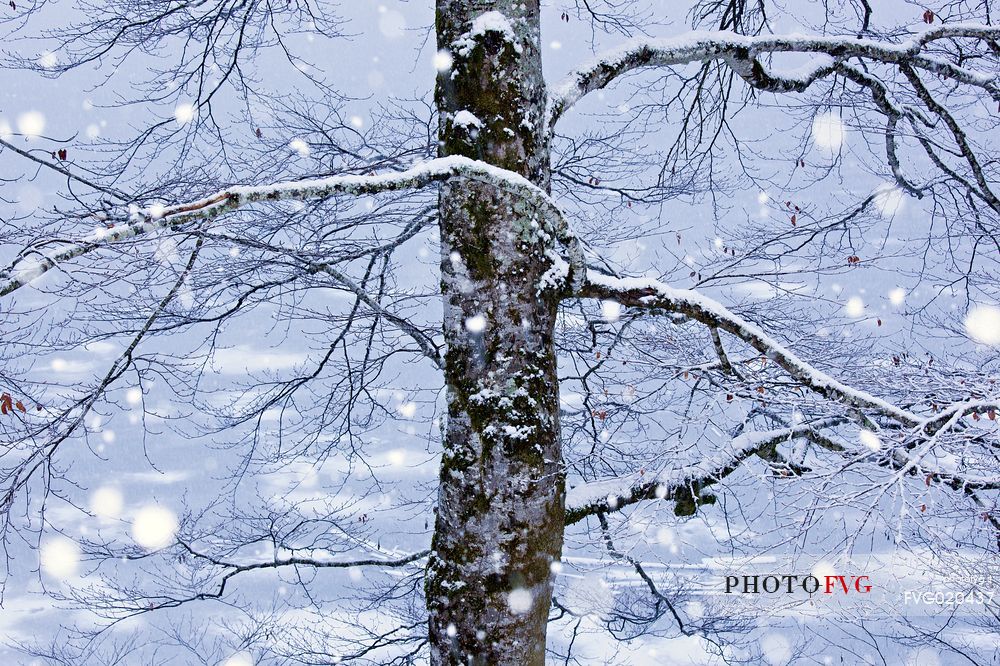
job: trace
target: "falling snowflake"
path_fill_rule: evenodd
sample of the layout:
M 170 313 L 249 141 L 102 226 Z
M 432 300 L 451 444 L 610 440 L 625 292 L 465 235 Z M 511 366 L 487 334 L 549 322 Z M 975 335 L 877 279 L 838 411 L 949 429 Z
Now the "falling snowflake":
M 510 592 L 507 599 L 508 605 L 513 613 L 518 614 L 524 614 L 531 610 L 533 599 L 532 593 L 528 590 L 521 587 Z
M 170 510 L 158 505 L 150 505 L 139 510 L 134 517 L 132 525 L 132 536 L 136 543 L 147 549 L 156 549 L 166 547 L 172 543 L 179 526 L 176 515 Z
M 858 438 L 861 444 L 873 451 L 878 451 L 882 448 L 882 443 L 879 437 L 874 432 L 864 429 L 859 432 Z
M 450 70 L 453 64 L 453 58 L 450 52 L 446 50 L 438 50 L 433 57 L 433 64 L 436 70 L 440 72 Z
M 221 666 L 254 666 L 254 661 L 252 655 L 245 651 L 244 651 L 231 655 Z
M 64 579 L 74 576 L 77 572 L 81 555 L 79 545 L 73 540 L 63 537 L 54 537 L 43 544 L 40 553 L 41 567 L 43 571 L 54 578 Z
M 615 322 L 619 320 L 621 313 L 621 304 L 613 300 L 603 300 L 601 304 L 602 314 L 603 319 L 608 322 Z
M 53 68 L 57 65 L 58 61 L 57 57 L 54 53 L 50 52 L 44 52 L 38 59 L 38 65 L 46 69 L 50 69 Z
M 840 149 L 844 141 L 846 134 L 845 126 L 839 116 L 832 113 L 826 113 L 816 116 L 812 125 L 812 135 L 814 143 L 821 149 L 831 152 L 835 152 Z
M 863 300 L 857 296 L 852 296 L 847 302 L 845 306 L 845 310 L 848 316 L 855 318 L 863 317 L 865 306 Z
M 90 497 L 88 506 L 91 512 L 98 517 L 113 520 L 120 517 L 124 503 L 122 493 L 116 488 L 108 486 L 104 486 L 94 491 Z
M 19 133 L 27 137 L 36 137 L 42 134 L 46 125 L 46 120 L 43 114 L 37 111 L 29 111 L 19 115 L 17 119 L 17 126 Z
M 486 327 L 486 318 L 482 315 L 476 315 L 465 320 L 465 326 L 467 330 L 473 333 L 480 333 L 484 331 Z
M 178 124 L 183 125 L 192 121 L 195 116 L 195 107 L 189 103 L 183 103 L 176 106 L 174 112 L 174 117 Z
M 125 398 L 126 402 L 130 405 L 134 406 L 140 404 L 142 401 L 143 396 L 141 388 L 135 387 L 126 391 Z
M 892 218 L 902 211 L 905 203 L 905 199 L 903 191 L 894 185 L 888 184 L 884 184 L 875 190 L 874 204 L 880 215 L 887 219 Z
M 388 39 L 397 39 L 404 36 L 406 28 L 406 20 L 403 14 L 397 11 L 389 10 L 381 5 L 378 9 L 380 15 L 378 23 L 378 27 L 381 34 Z
M 1000 308 L 989 305 L 980 305 L 972 308 L 968 313 L 965 319 L 965 327 L 968 334 L 973 340 L 981 344 L 993 346 L 1000 346 Z

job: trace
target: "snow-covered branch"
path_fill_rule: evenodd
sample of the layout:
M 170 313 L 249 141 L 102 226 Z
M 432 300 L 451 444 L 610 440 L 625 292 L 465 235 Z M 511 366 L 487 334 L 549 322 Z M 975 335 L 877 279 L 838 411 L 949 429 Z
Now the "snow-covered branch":
M 644 278 L 619 278 L 589 271 L 584 286 L 578 295 L 606 300 L 614 300 L 627 306 L 681 313 L 714 329 L 723 330 L 738 338 L 772 360 L 799 382 L 820 395 L 858 410 L 869 410 L 894 420 L 907 427 L 916 439 L 931 438 L 953 427 L 965 416 L 1000 412 L 1000 399 L 973 400 L 947 406 L 931 416 L 922 416 L 862 390 L 850 386 L 828 375 L 805 361 L 758 326 L 730 310 L 720 303 L 696 291 L 673 288 L 656 280 Z M 963 484 L 971 483 L 970 479 L 961 479 L 946 471 L 935 470 L 944 482 Z M 907 451 L 898 448 L 896 454 L 900 465 L 909 465 L 913 459 Z
M 997 73 L 976 71 L 924 52 L 927 46 L 939 40 L 956 39 L 1000 40 L 1000 27 L 971 24 L 955 24 L 931 28 L 899 43 L 860 39 L 850 36 L 810 36 L 794 34 L 784 35 L 747 36 L 729 32 L 692 32 L 676 38 L 635 40 L 601 55 L 576 70 L 552 91 L 549 109 L 550 129 L 565 112 L 587 93 L 603 88 L 620 76 L 638 69 L 650 67 L 665 67 L 715 60 L 726 61 L 735 72 L 755 87 L 776 92 L 802 91 L 816 80 L 836 71 L 838 63 L 854 58 L 900 66 L 905 65 L 986 90 L 995 100 L 1000 101 Z M 791 74 L 781 75 L 772 73 L 758 57 L 776 53 L 816 54 L 817 58 L 813 63 Z
M 627 306 L 681 313 L 707 325 L 727 332 L 742 340 L 772 360 L 802 384 L 825 397 L 858 409 L 869 409 L 911 427 L 921 427 L 928 422 L 919 416 L 882 399 L 838 381 L 804 361 L 758 326 L 735 313 L 716 301 L 695 291 L 674 288 L 653 279 L 641 278 L 617 278 L 590 271 L 579 296 L 617 301 Z
M 404 171 L 370 175 L 344 175 L 255 186 L 233 186 L 198 200 L 169 206 L 154 206 L 133 210 L 119 218 L 109 220 L 92 233 L 79 239 L 46 240 L 23 250 L 8 269 L 0 271 L 0 296 L 7 295 L 36 279 L 59 264 L 109 245 L 140 237 L 161 229 L 176 229 L 210 220 L 229 212 L 260 202 L 299 201 L 321 199 L 339 194 L 366 195 L 417 188 L 456 177 L 463 177 L 487 183 L 519 194 L 527 201 L 537 203 L 546 214 L 556 218 L 557 227 L 566 227 L 558 208 L 546 192 L 518 174 L 480 161 L 458 156 L 428 160 Z
M 615 511 L 644 500 L 667 499 L 678 502 L 679 512 L 690 511 L 699 501 L 701 491 L 730 474 L 746 460 L 756 455 L 764 455 L 782 442 L 837 423 L 833 420 L 773 430 L 748 432 L 734 438 L 714 452 L 692 464 L 663 470 L 649 474 L 641 472 L 622 477 L 582 484 L 568 490 L 566 496 L 566 524 L 572 524 L 597 513 Z

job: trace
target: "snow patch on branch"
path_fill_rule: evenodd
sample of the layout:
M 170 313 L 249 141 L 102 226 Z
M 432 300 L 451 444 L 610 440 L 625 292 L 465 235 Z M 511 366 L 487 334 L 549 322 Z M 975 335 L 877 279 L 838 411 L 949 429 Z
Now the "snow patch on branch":
M 536 294 L 540 295 L 548 291 L 561 289 L 565 285 L 570 273 L 570 264 L 563 259 L 559 254 L 552 250 L 545 252 L 552 262 L 552 264 L 540 277 L 537 284 Z

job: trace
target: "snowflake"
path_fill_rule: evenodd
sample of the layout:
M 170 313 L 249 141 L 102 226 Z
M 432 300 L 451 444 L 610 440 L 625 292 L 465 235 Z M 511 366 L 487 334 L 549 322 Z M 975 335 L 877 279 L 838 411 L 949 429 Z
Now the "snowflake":
M 45 116 L 41 112 L 35 111 L 29 111 L 19 115 L 17 119 L 17 127 L 19 132 L 26 137 L 36 137 L 42 134 L 45 128 L 46 122 Z
M 192 121 L 195 116 L 195 107 L 189 103 L 183 103 L 176 106 L 174 112 L 174 117 L 178 124 L 184 125 Z
M 116 488 L 108 486 L 104 486 L 94 491 L 90 498 L 88 506 L 91 513 L 101 518 L 112 520 L 119 518 L 123 509 L 124 501 L 122 493 Z
M 80 550 L 78 544 L 73 540 L 63 537 L 58 537 L 49 540 L 42 546 L 40 554 L 42 571 L 55 578 L 63 579 L 72 577 L 77 573 L 80 559 Z
M 814 143 L 820 148 L 829 152 L 837 152 L 841 147 L 845 139 L 846 133 L 846 129 L 840 117 L 832 113 L 826 113 L 816 116 L 812 125 L 812 135 Z
M 965 328 L 970 337 L 978 343 L 993 346 L 1000 346 L 1000 308 L 989 305 L 979 305 L 971 309 L 965 319 Z
M 516 614 L 524 614 L 531 610 L 533 603 L 533 595 L 528 589 L 519 588 L 512 591 L 508 594 L 508 604 L 512 612 Z
M 139 510 L 133 518 L 131 534 L 134 540 L 138 545 L 148 549 L 156 549 L 163 548 L 171 544 L 179 527 L 177 517 L 170 509 L 157 505 L 150 505 Z
M 486 327 L 486 318 L 482 315 L 476 315 L 465 320 L 465 328 L 472 333 L 480 333 L 484 331 Z

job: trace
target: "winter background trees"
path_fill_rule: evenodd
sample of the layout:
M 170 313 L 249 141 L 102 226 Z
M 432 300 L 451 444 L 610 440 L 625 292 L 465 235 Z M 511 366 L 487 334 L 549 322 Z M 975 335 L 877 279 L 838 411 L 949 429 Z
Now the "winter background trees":
M 0 130 L 3 337 L 0 502 L 6 568 L 1 623 L 8 660 L 48 663 L 423 663 L 429 653 L 423 577 L 434 523 L 446 398 L 442 373 L 441 266 L 456 275 L 479 259 L 474 251 L 441 256 L 439 184 L 499 189 L 538 208 L 540 226 L 562 224 L 550 284 L 566 291 L 556 324 L 566 523 L 562 560 L 554 563 L 547 655 L 556 663 L 992 663 L 997 636 L 997 259 L 997 37 L 991 3 L 920 4 L 716 2 L 570 2 L 543 6 L 541 46 L 550 103 L 551 191 L 469 158 L 437 159 L 439 121 L 471 146 L 491 127 L 473 113 L 438 117 L 433 90 L 481 40 L 502 50 L 508 24 L 495 15 L 450 44 L 436 44 L 431 3 L 177 2 L 130 0 L 120 3 L 12 3 L 4 15 L 5 83 Z M 878 594 L 854 601 L 724 597 L 725 575 L 775 572 L 871 575 Z M 994 599 L 943 610 L 904 604 L 904 591 L 918 588 L 994 593 Z M 502 611 L 523 615 L 537 599 L 515 585 Z M 494 324 L 488 311 L 463 322 L 473 338 Z

